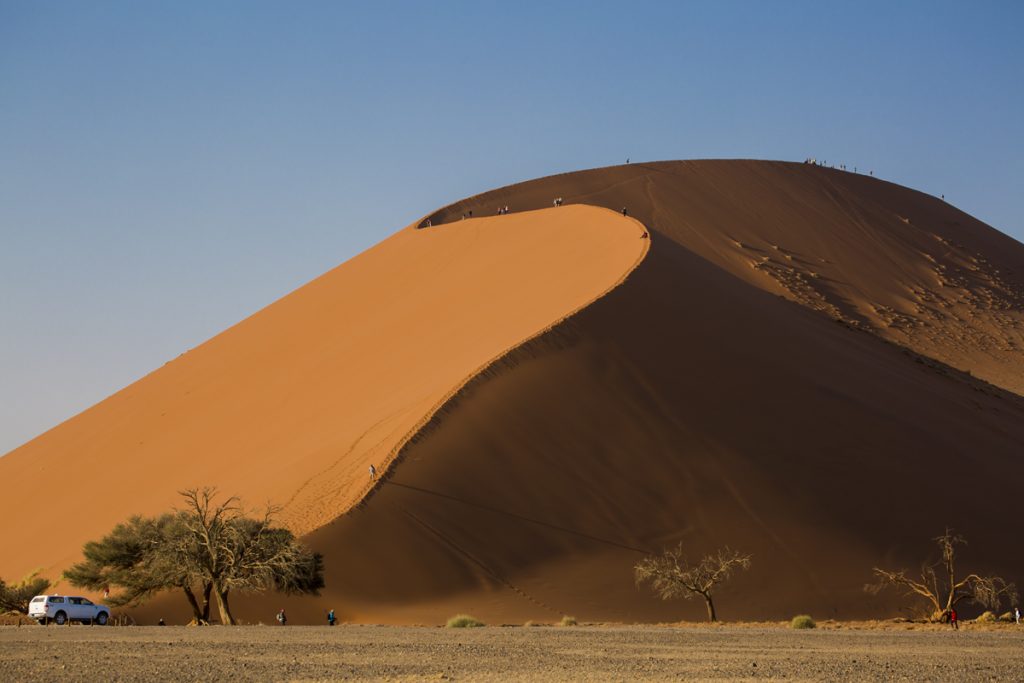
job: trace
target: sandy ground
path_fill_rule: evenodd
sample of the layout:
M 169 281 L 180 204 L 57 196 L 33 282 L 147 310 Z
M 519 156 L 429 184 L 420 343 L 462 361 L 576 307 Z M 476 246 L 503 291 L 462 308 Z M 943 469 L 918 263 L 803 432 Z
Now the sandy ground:
M 642 626 L 527 627 L 462 629 L 356 626 L 333 627 L 249 627 L 227 628 L 149 627 L 0 627 L 0 680 L 250 680 L 305 681 L 366 679 L 389 680 L 746 680 L 783 678 L 791 680 L 1019 680 L 1022 673 L 1019 659 L 1024 643 L 1024 629 L 907 631 L 858 629 L 795 631 L 778 627 L 685 628 Z

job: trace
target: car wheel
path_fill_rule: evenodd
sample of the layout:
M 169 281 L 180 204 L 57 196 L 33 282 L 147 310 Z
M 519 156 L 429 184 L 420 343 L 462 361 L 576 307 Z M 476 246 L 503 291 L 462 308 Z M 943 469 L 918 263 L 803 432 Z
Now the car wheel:
M 55 623 L 59 625 L 64 625 L 67 621 L 67 614 L 63 611 L 58 611 L 53 618 Z
M 105 612 L 100 612 L 96 617 L 94 621 L 97 625 L 105 626 L 108 622 L 108 614 Z

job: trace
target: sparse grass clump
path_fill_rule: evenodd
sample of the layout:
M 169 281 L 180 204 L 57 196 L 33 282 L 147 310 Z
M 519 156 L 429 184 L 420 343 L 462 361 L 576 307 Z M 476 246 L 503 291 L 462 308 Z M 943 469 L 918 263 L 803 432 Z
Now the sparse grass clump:
M 985 611 L 975 619 L 976 622 L 983 623 L 993 623 L 997 621 L 996 615 L 991 611 Z
M 450 617 L 446 623 L 446 628 L 467 628 L 482 627 L 486 625 L 472 616 L 464 614 L 461 614 Z
M 792 620 L 790 626 L 794 629 L 812 629 L 816 627 L 816 623 L 810 615 L 797 615 Z
M 578 624 L 577 619 L 573 616 L 566 615 L 562 617 L 561 622 L 560 621 L 561 626 L 575 626 Z

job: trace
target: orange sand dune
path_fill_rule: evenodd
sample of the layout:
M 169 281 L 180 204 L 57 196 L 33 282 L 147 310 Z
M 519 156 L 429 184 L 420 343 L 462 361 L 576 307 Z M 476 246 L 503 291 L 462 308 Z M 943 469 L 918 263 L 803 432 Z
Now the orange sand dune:
M 754 566 L 718 594 L 721 618 L 778 619 L 802 612 L 837 618 L 891 616 L 905 603 L 894 595 L 868 599 L 862 588 L 875 564 L 915 566 L 931 547 L 929 539 L 951 524 L 970 538 L 963 565 L 1024 583 L 1024 553 L 1013 503 L 1024 475 L 1024 339 L 1024 246 L 936 198 L 872 178 L 800 164 L 743 160 L 638 164 L 560 175 L 506 187 L 458 202 L 431 215 L 428 230 L 407 229 L 90 411 L 0 460 L 0 476 L 27 483 L 45 466 L 110 477 L 117 496 L 76 512 L 30 505 L 28 494 L 8 504 L 38 529 L 70 526 L 89 537 L 130 512 L 162 509 L 182 485 L 211 482 L 247 497 L 287 502 L 287 520 L 326 556 L 327 589 L 321 598 L 265 597 L 234 601 L 243 619 L 263 620 L 284 605 L 295 622 L 319 621 L 328 607 L 353 620 L 434 623 L 463 610 L 495 623 L 554 618 L 568 612 L 584 620 L 703 619 L 702 604 L 662 604 L 633 586 L 631 567 L 643 554 L 682 540 L 695 556 L 726 544 L 754 554 Z M 368 493 L 365 467 L 392 456 L 385 481 Z M 68 532 L 48 566 L 66 564 L 81 539 Z M 138 613 L 169 616 L 185 603 L 175 595 Z M 158 429 L 190 401 L 201 407 L 173 429 Z M 134 480 L 160 483 L 163 498 L 131 491 Z M 490 215 L 508 204 L 511 216 L 459 222 L 461 214 Z M 30 534 L 5 523 L 4 538 L 20 544 Z M 627 210 L 651 232 L 599 209 Z M 4 558 L 0 575 L 29 566 Z M 559 195 L 568 206 L 541 212 Z
M 157 513 L 177 504 L 176 490 L 213 484 L 255 506 L 270 501 L 283 506 L 282 519 L 298 533 L 310 531 L 338 516 L 369 490 L 369 464 L 383 472 L 397 448 L 449 394 L 496 356 L 548 327 L 619 283 L 643 257 L 649 243 L 637 222 L 601 208 L 578 206 L 467 221 L 428 230 L 407 228 L 123 390 L 0 459 L 0 477 L 6 492 L 0 499 L 3 548 L 22 550 L 0 556 L 0 576 L 12 579 L 38 566 L 53 578 L 78 557 L 81 546 L 133 513 Z M 52 491 L 68 491 L 68 482 L 88 496 L 50 499 Z
M 537 180 L 471 198 L 432 215 L 435 224 L 467 210 L 541 207 L 554 196 L 629 211 L 652 230 L 651 252 L 626 283 L 569 320 L 507 355 L 472 382 L 402 454 L 388 481 L 362 507 L 308 537 L 331 558 L 325 599 L 288 603 L 309 620 L 327 603 L 357 619 L 436 622 L 459 610 L 502 623 L 572 614 L 582 619 L 646 620 L 703 618 L 702 604 L 663 604 L 633 586 L 631 568 L 643 553 L 683 540 L 695 555 L 725 544 L 754 553 L 754 567 L 721 592 L 718 614 L 725 618 L 786 618 L 800 612 L 843 618 L 893 615 L 907 602 L 892 594 L 870 599 L 862 590 L 876 564 L 916 566 L 947 523 L 971 539 L 961 566 L 1000 572 L 1021 583 L 1024 558 L 1013 501 L 1024 478 L 1024 400 L 975 376 L 1019 392 L 1024 371 L 1020 349 L 1023 246 L 933 197 L 867 177 L 798 164 L 758 162 L 675 162 L 601 169 Z

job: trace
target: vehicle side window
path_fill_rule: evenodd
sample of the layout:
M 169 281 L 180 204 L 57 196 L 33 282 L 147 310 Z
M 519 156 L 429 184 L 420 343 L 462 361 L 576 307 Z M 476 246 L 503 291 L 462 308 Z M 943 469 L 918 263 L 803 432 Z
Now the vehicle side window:
M 77 605 L 81 604 L 82 600 L 81 598 L 71 597 L 72 598 L 68 598 L 69 603 L 72 604 Z
M 52 597 L 48 599 L 50 603 L 64 603 L 64 598 L 62 597 Z
M 93 605 L 93 603 L 87 599 L 83 598 L 80 599 L 80 604 L 83 605 Z
M 35 603 L 40 602 L 44 602 L 46 601 L 46 597 L 42 596 L 38 596 L 33 598 L 31 602 Z

